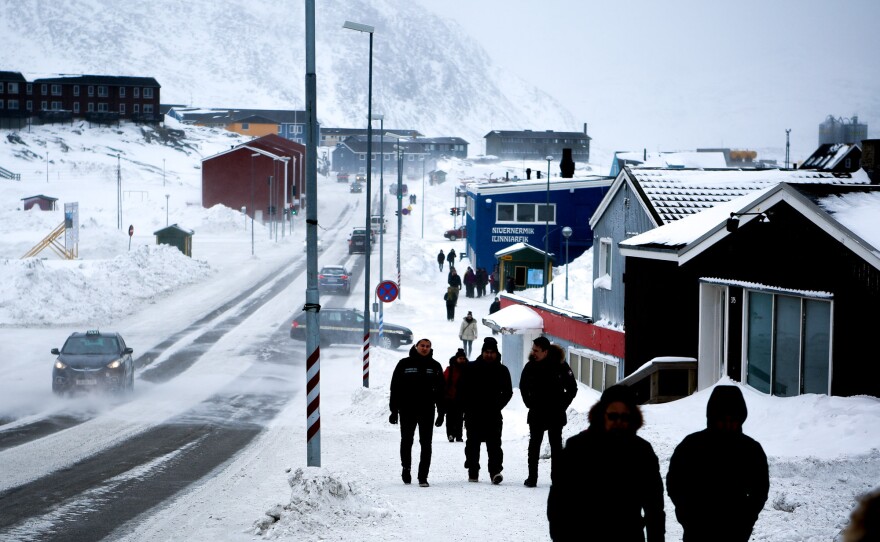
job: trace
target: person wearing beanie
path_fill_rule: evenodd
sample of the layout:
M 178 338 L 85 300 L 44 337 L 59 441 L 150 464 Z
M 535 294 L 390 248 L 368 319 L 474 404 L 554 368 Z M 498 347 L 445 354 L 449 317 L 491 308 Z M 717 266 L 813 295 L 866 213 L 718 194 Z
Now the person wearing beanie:
M 568 439 L 560 455 L 557 476 L 552 481 L 547 504 L 550 535 L 553 541 L 587 540 L 625 542 L 665 542 L 665 522 L 663 486 L 658 459 L 650 443 L 635 434 L 644 422 L 634 393 L 628 386 L 618 384 L 607 388 L 588 413 L 589 428 Z
M 493 337 L 486 337 L 483 343 L 480 356 L 468 366 L 460 381 L 459 392 L 463 406 L 466 424 L 465 467 L 468 471 L 468 479 L 471 483 L 479 481 L 481 443 L 486 442 L 489 476 L 492 483 L 496 485 L 502 483 L 503 457 L 501 442 L 503 421 L 502 410 L 513 396 L 511 378 L 508 368 L 502 364 L 497 342 Z
M 402 472 L 401 477 L 405 485 L 411 483 L 411 455 L 415 431 L 419 427 L 420 458 L 418 468 L 418 479 L 420 487 L 429 487 L 428 477 L 432 454 L 433 425 L 442 426 L 445 412 L 444 401 L 445 384 L 442 366 L 432 358 L 433 352 L 430 340 L 422 338 L 410 349 L 409 356 L 400 360 L 394 370 L 390 385 L 390 424 L 397 424 L 399 419 L 401 436 L 400 453 Z M 437 411 L 436 423 L 434 420 L 435 407 Z
M 577 383 L 572 371 L 565 359 L 565 352 L 560 346 L 552 344 L 544 335 L 534 340 L 527 362 L 521 373 L 519 388 L 525 406 L 529 409 L 527 419 L 530 434 L 528 448 L 528 476 L 523 485 L 536 488 L 538 479 L 538 463 L 544 432 L 547 434 L 551 452 L 551 480 L 555 480 L 557 474 L 558 460 L 562 447 L 562 429 L 567 423 L 566 411 L 577 393 Z
M 478 337 L 477 321 L 473 316 L 471 311 L 468 311 L 460 326 L 459 337 L 463 344 L 463 348 L 469 358 L 471 354 L 473 341 Z
M 459 382 L 469 363 L 468 357 L 463 349 L 458 349 L 456 353 L 450 358 L 448 367 L 444 370 L 445 388 L 445 392 L 444 396 L 446 411 L 446 431 L 449 442 L 463 442 L 463 412 L 458 395 Z
M 676 448 L 671 458 L 666 481 L 668 494 L 675 506 L 675 514 L 684 531 L 683 542 L 694 542 L 709 540 L 724 542 L 745 542 L 749 540 L 755 523 L 768 497 L 769 487 L 769 474 L 767 458 L 760 443 L 742 433 L 742 426 L 748 416 L 747 408 L 740 387 L 732 385 L 718 385 L 713 390 L 707 404 L 707 428 L 687 436 Z

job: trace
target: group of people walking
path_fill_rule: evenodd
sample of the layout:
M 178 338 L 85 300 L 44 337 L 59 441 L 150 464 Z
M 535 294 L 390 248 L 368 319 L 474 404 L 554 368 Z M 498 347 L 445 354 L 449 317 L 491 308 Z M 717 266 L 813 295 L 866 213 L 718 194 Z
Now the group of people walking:
M 617 384 L 606 389 L 588 414 L 589 428 L 562 443 L 562 429 L 567 423 L 566 411 L 577 394 L 577 383 L 565 358 L 565 351 L 542 336 L 534 340 L 518 386 L 528 413 L 529 436 L 525 487 L 536 488 L 541 445 L 546 432 L 551 451 L 550 488 L 546 510 L 552 540 L 601 540 L 662 542 L 665 537 L 664 486 L 657 457 L 650 443 L 636 434 L 645 422 L 634 393 L 629 387 Z M 411 447 L 418 427 L 421 450 L 417 476 L 421 487 L 428 487 L 433 424 L 440 428 L 445 420 L 448 442 L 465 442 L 465 466 L 469 482 L 479 482 L 481 467 L 481 445 L 486 443 L 488 479 L 496 485 L 503 481 L 502 411 L 513 396 L 510 372 L 502 362 L 496 339 L 485 337 L 479 356 L 472 362 L 468 361 L 472 339 L 455 352 L 444 371 L 434 358 L 429 339 L 421 339 L 395 367 L 390 388 L 391 424 L 400 421 L 402 481 L 411 484 Z M 739 387 L 721 384 L 714 389 L 707 404 L 707 429 L 689 435 L 674 449 L 666 479 L 666 490 L 675 507 L 675 516 L 684 529 L 684 542 L 747 542 L 769 493 L 769 472 L 767 458 L 760 444 L 741 432 L 748 411 Z

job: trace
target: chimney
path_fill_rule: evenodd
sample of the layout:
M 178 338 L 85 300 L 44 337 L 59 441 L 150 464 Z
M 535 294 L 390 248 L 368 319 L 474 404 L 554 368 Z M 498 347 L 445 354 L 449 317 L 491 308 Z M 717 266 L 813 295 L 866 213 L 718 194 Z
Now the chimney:
M 880 183 L 880 170 L 877 153 L 880 146 L 880 139 L 866 139 L 861 141 L 862 147 L 861 166 L 868 175 L 872 184 L 876 185 Z
M 575 170 L 575 164 L 572 157 L 572 148 L 563 148 L 562 151 L 563 151 L 562 158 L 560 164 L 560 170 L 562 178 L 572 178 Z
M 584 135 L 588 135 L 587 126 L 588 126 L 586 122 L 583 125 L 583 131 Z

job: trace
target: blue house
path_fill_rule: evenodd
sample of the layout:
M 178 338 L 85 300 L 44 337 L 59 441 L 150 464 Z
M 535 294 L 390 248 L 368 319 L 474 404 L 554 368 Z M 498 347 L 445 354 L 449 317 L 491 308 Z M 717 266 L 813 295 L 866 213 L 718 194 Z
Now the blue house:
M 566 243 L 561 230 L 568 225 L 573 231 L 568 241 L 569 260 L 575 259 L 592 246 L 594 236 L 588 222 L 611 186 L 613 178 L 602 176 L 589 177 L 523 180 L 492 183 L 470 184 L 466 190 L 467 255 L 473 268 L 483 267 L 491 273 L 498 265 L 494 254 L 519 242 L 544 250 L 546 235 L 548 253 L 553 254 L 557 265 L 564 264 Z M 506 277 L 499 277 L 502 286 Z

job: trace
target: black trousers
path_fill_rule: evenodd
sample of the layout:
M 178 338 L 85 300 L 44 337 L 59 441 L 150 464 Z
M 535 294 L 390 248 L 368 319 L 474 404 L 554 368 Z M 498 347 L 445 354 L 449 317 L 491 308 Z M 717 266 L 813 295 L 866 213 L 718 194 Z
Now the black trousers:
M 481 420 L 468 416 L 466 418 L 467 440 L 465 444 L 466 465 L 470 474 L 477 474 L 480 469 L 480 450 L 482 441 L 486 443 L 488 462 L 488 470 L 491 477 L 503 471 L 503 451 L 501 445 L 502 428 L 503 424 L 502 420 Z
M 455 304 L 451 304 L 451 306 L 448 302 L 446 305 L 447 315 L 447 320 L 454 320 L 455 310 Z
M 538 465 L 540 453 L 544 433 L 546 430 L 551 450 L 551 481 L 554 480 L 557 473 L 557 462 L 562 450 L 562 426 L 549 426 L 542 424 L 529 424 L 530 432 L 528 448 L 528 466 L 529 478 L 538 479 Z
M 459 407 L 453 404 L 448 404 L 445 416 L 446 424 L 446 431 L 447 437 L 451 437 L 455 439 L 461 439 L 463 436 L 463 412 Z
M 429 472 L 432 454 L 432 442 L 434 423 L 434 411 L 433 406 L 431 409 L 417 412 L 405 411 L 400 411 L 400 427 L 401 435 L 400 450 L 401 466 L 405 469 L 411 469 L 411 455 L 415 432 L 417 426 L 419 431 L 420 456 L 417 476 L 418 480 L 426 480 Z

